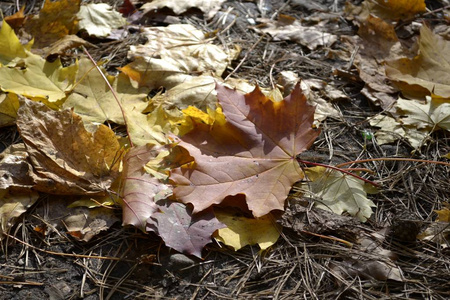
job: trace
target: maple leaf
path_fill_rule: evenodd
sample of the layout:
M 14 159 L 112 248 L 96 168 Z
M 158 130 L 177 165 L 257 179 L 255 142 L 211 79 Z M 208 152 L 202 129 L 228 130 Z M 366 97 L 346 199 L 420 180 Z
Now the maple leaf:
M 361 221 L 365 222 L 372 214 L 372 209 L 375 205 L 367 196 L 371 186 L 365 186 L 364 181 L 335 170 L 330 170 L 323 167 L 315 167 L 304 170 L 311 182 L 303 185 L 306 190 L 308 190 L 321 200 L 315 201 L 315 205 L 319 208 L 333 212 L 340 215 L 345 211 L 353 216 L 357 216 Z
M 399 116 L 398 120 L 387 116 L 376 116 L 369 121 L 372 126 L 381 127 L 381 130 L 375 133 L 378 144 L 384 144 L 393 142 L 401 137 L 405 137 L 413 148 L 418 148 L 423 145 L 430 133 L 439 130 L 450 130 L 450 104 L 449 100 L 433 96 L 426 96 L 426 101 L 410 100 L 399 98 L 395 107 Z
M 193 209 L 182 203 L 167 201 L 159 201 L 158 206 L 159 212 L 153 214 L 147 226 L 147 230 L 156 232 L 164 241 L 167 246 L 184 253 L 194 255 L 201 258 L 201 252 L 204 246 L 212 241 L 211 237 L 214 232 L 219 229 L 226 226 L 217 220 L 211 208 L 196 214 L 191 213 Z
M 18 66 L 0 67 L 0 87 L 3 91 L 25 96 L 31 98 L 41 98 L 46 104 L 50 104 L 66 97 L 65 91 L 67 91 L 72 84 L 73 80 L 72 76 L 75 72 L 76 66 L 63 67 L 59 59 L 51 63 L 37 55 L 27 52 L 27 56 Z
M 101 124 L 94 133 L 89 132 L 84 128 L 81 118 L 70 110 L 54 111 L 43 104 L 20 97 L 21 106 L 18 112 L 17 125 L 22 138 L 26 146 L 32 168 L 31 176 L 35 182 L 34 188 L 39 191 L 55 194 L 66 195 L 104 195 L 118 174 L 120 161 L 122 153 L 121 147 L 115 134 L 110 128 Z
M 7 94 L 0 93 L 0 127 L 13 125 L 15 122 L 17 115 L 17 111 L 19 108 L 19 102 L 17 96 L 17 95 L 9 93 Z
M 267 20 L 267 23 L 262 24 L 257 27 L 253 27 L 254 30 L 259 33 L 267 33 L 271 35 L 274 41 L 294 41 L 307 47 L 311 50 L 315 50 L 318 46 L 330 46 L 337 41 L 338 37 L 329 33 L 324 32 L 325 28 L 318 26 L 307 26 L 309 27 L 302 26 L 300 21 L 290 16 L 284 15 L 279 15 L 278 21 L 271 20 Z
M 404 58 L 388 62 L 386 66 L 386 74 L 389 79 L 393 81 L 395 85 L 399 87 L 404 95 L 409 98 L 420 98 L 432 94 L 446 98 L 450 98 L 450 77 L 449 73 L 450 59 L 450 42 L 433 33 L 426 25 L 421 27 L 419 45 L 419 54 L 412 59 Z
M 423 141 L 429 133 L 420 131 L 413 127 L 405 126 L 391 117 L 382 115 L 379 115 L 369 119 L 370 126 L 380 127 L 382 129 L 375 132 L 375 136 L 378 144 L 382 145 L 394 142 L 402 137 L 405 137 L 413 148 L 417 148 L 421 146 Z
M 236 251 L 248 245 L 258 244 L 261 250 L 265 250 L 274 244 L 278 239 L 282 230 L 280 225 L 277 224 L 273 216 L 269 214 L 260 218 L 249 218 L 240 214 L 236 214 L 236 211 L 229 209 L 214 209 L 217 219 L 228 227 L 217 230 L 216 240 L 217 239 L 226 245 L 231 247 Z
M 414 100 L 408 100 L 399 98 L 397 102 L 397 106 L 400 110 L 401 115 L 405 117 L 401 119 L 403 124 L 415 126 L 418 130 L 424 129 L 430 132 L 439 129 L 450 130 L 450 99 L 442 99 L 435 97 L 431 97 L 427 96 L 425 103 Z
M 94 68 L 92 68 L 92 63 L 87 59 L 81 59 L 79 62 L 79 68 L 76 77 L 77 84 L 62 106 L 68 108 L 73 108 L 76 113 L 82 116 L 85 123 L 93 122 L 102 123 L 106 121 L 111 121 L 118 124 L 125 124 L 122 112 L 117 102 L 107 84 L 99 72 Z M 150 115 L 145 115 L 142 112 L 148 104 L 146 97 L 149 91 L 147 88 L 134 88 L 131 84 L 130 79 L 124 74 L 120 74 L 115 77 L 109 76 L 110 83 L 115 91 L 122 108 L 125 114 L 129 133 L 131 139 L 135 145 L 144 145 L 148 143 L 158 144 L 166 141 L 164 134 L 155 125 L 152 118 L 156 114 L 161 114 L 162 112 L 157 111 Z
M 191 78 L 193 74 L 212 73 L 218 76 L 222 75 L 229 63 L 239 52 L 233 49 L 226 51 L 211 42 L 202 31 L 189 24 L 174 24 L 166 27 L 157 27 L 143 28 L 143 33 L 148 40 L 145 45 L 131 46 L 128 55 L 129 59 L 135 59 L 133 62 L 119 69 L 142 86 L 146 86 L 152 88 L 157 88 L 161 86 L 169 89 Z
M 145 231 L 147 220 L 150 216 L 158 210 L 155 201 L 166 197 L 171 192 L 167 185 L 160 183 L 157 177 L 150 174 L 146 171 L 145 166 L 150 160 L 157 158 L 162 148 L 157 146 L 147 145 L 130 148 L 124 159 L 124 165 L 122 175 L 122 180 L 123 184 L 120 192 L 123 202 L 123 225 L 133 225 Z
M 179 139 L 179 146 L 184 147 L 195 160 L 194 162 L 172 170 L 170 178 L 174 181 L 174 194 L 181 202 L 194 204 L 194 213 L 201 211 L 214 204 L 218 204 L 228 195 L 244 194 L 249 208 L 255 217 L 260 217 L 275 209 L 283 210 L 285 200 L 293 184 L 302 178 L 303 174 L 296 160 L 296 156 L 310 146 L 320 132 L 312 128 L 314 108 L 306 103 L 306 99 L 298 84 L 292 93 L 281 102 L 274 102 L 262 94 L 259 88 L 248 94 L 244 95 L 221 85 L 217 85 L 218 98 L 226 120 L 217 118 L 212 126 L 196 121 L 194 130 Z
M 77 18 L 79 19 L 78 28 L 86 30 L 88 34 L 98 37 L 105 37 L 111 33 L 112 29 L 116 29 L 125 25 L 126 25 L 126 19 L 122 17 L 120 13 L 114 10 L 109 4 L 105 3 L 89 3 L 89 4 L 81 6 L 79 11 L 77 14 Z
M 4 16 L 4 20 L 13 28 L 16 29 L 20 29 L 22 26 L 25 20 L 25 13 L 24 15 L 25 9 L 25 5 L 23 5 L 22 8 L 12 15 L 8 16 Z
M 81 0 L 64 0 L 54 1 L 46 0 L 43 7 L 39 12 L 39 16 L 33 16 L 25 22 L 25 30 L 35 37 L 35 47 L 42 48 L 55 42 L 61 38 L 69 34 L 75 34 L 77 30 L 77 20 L 76 15 L 79 10 Z
M 12 61 L 17 58 L 22 58 L 26 57 L 25 49 L 30 50 L 32 43 L 30 43 L 26 46 L 22 45 L 19 39 L 16 35 L 14 31 L 7 22 L 3 19 L 2 25 L 0 29 L 0 65 L 6 65 Z

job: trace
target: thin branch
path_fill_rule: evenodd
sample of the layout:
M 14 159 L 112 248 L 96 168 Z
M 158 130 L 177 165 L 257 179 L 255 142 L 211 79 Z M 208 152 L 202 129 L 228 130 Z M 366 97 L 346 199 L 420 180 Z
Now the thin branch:
M 100 74 L 111 91 L 121 111 L 123 119 L 124 119 L 124 125 L 125 125 L 128 138 L 131 147 L 133 147 L 133 143 L 131 138 L 127 124 L 127 120 L 126 115 L 117 95 L 115 91 L 109 82 L 104 74 L 98 66 L 94 59 L 92 57 L 84 46 L 82 46 L 82 48 L 85 53 L 91 61 L 93 63 Z
M 361 177 L 341 168 L 329 165 L 318 163 L 311 162 L 302 160 L 298 158 L 297 157 L 297 161 L 300 163 L 302 163 L 308 165 L 319 166 L 338 171 L 354 177 L 372 185 L 376 187 L 380 187 L 380 185 L 374 182 L 367 179 Z
M 450 166 L 450 163 L 448 163 L 440 161 L 435 161 L 419 159 L 405 158 L 374 158 L 370 159 L 366 159 L 353 161 L 342 163 L 335 166 L 339 168 L 347 165 L 356 164 L 369 162 L 378 161 L 402 161 L 419 162 L 435 164 L 447 166 Z

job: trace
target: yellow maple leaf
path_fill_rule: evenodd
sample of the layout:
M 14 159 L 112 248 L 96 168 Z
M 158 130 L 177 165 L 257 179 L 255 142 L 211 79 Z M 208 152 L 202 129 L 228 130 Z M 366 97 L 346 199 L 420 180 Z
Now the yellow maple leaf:
M 48 46 L 54 42 L 67 35 L 76 33 L 78 21 L 76 15 L 80 8 L 80 4 L 81 0 L 61 0 L 53 2 L 49 0 L 46 0 L 43 7 L 40 11 L 38 16 L 34 16 L 30 19 L 26 21 L 25 26 L 26 31 L 33 35 L 35 39 L 35 46 L 41 48 Z
M 12 61 L 17 58 L 23 58 L 27 56 L 25 50 L 30 50 L 32 43 L 27 44 L 25 46 L 21 44 L 19 39 L 16 35 L 14 31 L 7 22 L 3 19 L 2 25 L 0 29 L 0 66 L 9 64 Z
M 16 117 L 17 117 L 17 111 L 19 108 L 19 102 L 17 96 L 17 95 L 10 93 L 4 94 L 0 93 L 0 127 L 14 125 Z
M 6 92 L 9 92 L 35 99 L 38 98 L 47 104 L 50 104 L 66 97 L 65 93 L 71 86 L 73 82 L 73 75 L 75 74 L 76 66 L 71 66 L 64 68 L 59 60 L 51 63 L 36 55 L 26 51 L 27 57 L 21 60 L 16 66 L 0 67 L 0 89 Z
M 282 230 L 280 225 L 277 224 L 273 216 L 269 214 L 258 218 L 251 218 L 236 214 L 236 212 L 230 209 L 215 209 L 216 218 L 228 227 L 217 230 L 216 239 L 217 239 L 226 245 L 231 247 L 236 251 L 248 245 L 253 245 L 258 244 L 261 250 L 265 250 L 274 244 L 278 239 Z

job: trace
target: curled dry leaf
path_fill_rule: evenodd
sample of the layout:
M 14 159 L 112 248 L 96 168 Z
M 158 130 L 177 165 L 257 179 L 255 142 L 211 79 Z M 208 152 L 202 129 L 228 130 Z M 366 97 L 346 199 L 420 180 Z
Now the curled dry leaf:
M 80 46 L 93 47 L 98 48 L 98 47 L 75 35 L 68 35 L 54 43 L 49 47 L 45 49 L 45 56 L 48 61 L 53 61 L 59 56 L 64 56 L 67 50 L 80 47 Z
M 122 154 L 122 150 L 117 138 L 112 130 L 101 124 L 94 133 L 89 132 L 84 128 L 81 118 L 70 110 L 54 111 L 43 104 L 20 97 L 21 106 L 18 112 L 17 126 L 24 142 L 29 156 L 29 161 L 33 167 L 30 175 L 34 182 L 34 186 L 36 190 L 53 194 L 91 195 L 95 194 L 104 195 L 118 174 L 119 164 Z
M 145 4 L 140 9 L 144 10 L 144 14 L 148 13 L 154 10 L 161 9 L 165 7 L 170 8 L 176 15 L 181 14 L 187 11 L 192 8 L 196 8 L 201 10 L 207 17 L 209 19 L 213 17 L 219 10 L 222 4 L 226 0 L 208 0 L 210 1 L 198 0 L 182 1 L 176 0 L 155 0 Z
M 319 26 L 310 26 L 306 27 L 301 25 L 301 22 L 292 17 L 284 15 L 280 15 L 277 21 L 269 20 L 259 26 L 253 28 L 256 32 L 263 33 L 267 33 L 271 35 L 275 41 L 285 41 L 287 40 L 295 42 L 307 47 L 311 50 L 315 50 L 318 46 L 330 46 L 337 41 L 337 36 L 326 32 L 326 29 Z
M 31 191 L 12 192 L 6 189 L 0 189 L 0 241 L 3 236 L 3 234 L 8 232 L 9 228 L 14 224 L 14 220 L 27 210 L 29 207 L 35 203 L 39 196 L 37 192 Z
M 28 161 L 28 155 L 25 146 L 22 142 L 18 144 L 14 144 L 9 146 L 4 152 L 0 153 L 0 189 L 7 190 L 5 189 L 23 190 L 28 191 L 33 187 L 34 183 L 30 175 L 32 171 L 32 167 Z
M 369 15 L 359 21 L 358 36 L 346 37 L 343 42 L 348 45 L 348 51 L 355 54 L 355 58 L 354 63 L 358 70 L 360 78 L 367 84 L 362 91 L 375 105 L 379 105 L 386 110 L 391 110 L 395 99 L 391 94 L 398 91 L 386 78 L 384 61 L 397 59 L 403 55 L 405 51 L 397 37 L 394 26 L 379 18 Z
M 33 36 L 35 40 L 34 43 L 34 47 L 39 48 L 43 48 L 50 45 L 60 39 L 67 35 L 77 33 L 77 25 L 78 21 L 76 15 L 80 8 L 80 4 L 81 0 L 64 0 L 54 1 L 46 0 L 42 9 L 39 10 L 39 15 L 35 15 L 33 16 L 25 22 L 25 30 Z
M 222 75 L 231 60 L 236 56 L 237 50 L 230 50 L 227 52 L 207 39 L 206 34 L 189 24 L 178 24 L 165 27 L 152 27 L 143 29 L 144 33 L 148 41 L 145 45 L 131 46 L 127 57 L 136 60 L 119 70 L 125 73 L 142 86 L 146 86 L 152 88 L 158 88 L 163 85 L 168 90 L 192 77 L 192 74 L 198 75 L 206 73 L 211 73 L 218 76 Z
M 77 240 L 83 241 L 87 242 L 102 231 L 109 229 L 114 223 L 119 221 L 119 218 L 114 213 L 113 209 L 103 208 L 97 208 L 91 209 L 83 207 L 76 207 L 78 208 L 67 209 L 69 216 L 64 217 L 64 224 L 69 234 Z
M 348 216 L 335 214 L 335 213 L 315 207 L 310 208 L 306 207 L 307 203 L 303 206 L 295 201 L 290 201 L 283 216 L 282 215 L 281 223 L 283 227 L 290 228 L 298 233 L 306 231 L 319 234 L 334 232 L 347 232 L 356 235 L 360 229 L 357 227 L 360 223 L 356 218 Z
M 336 273 L 345 278 L 354 277 L 358 276 L 362 278 L 381 281 L 392 280 L 400 282 L 405 281 L 402 270 L 396 264 L 397 254 L 392 251 L 383 248 L 382 245 L 386 238 L 385 231 L 387 230 L 383 229 L 378 232 L 367 234 L 363 231 L 361 231 L 354 247 L 368 254 L 367 257 L 363 257 L 354 255 L 345 259 L 341 262 L 333 262 L 331 265 L 331 270 Z
M 450 63 L 450 41 L 445 40 L 439 36 L 434 34 L 425 24 L 420 30 L 419 51 L 418 55 L 412 59 L 406 58 L 402 58 L 388 62 L 386 66 L 386 76 L 390 79 L 398 86 L 406 97 L 413 98 L 419 98 L 433 94 L 445 98 L 450 98 L 450 75 L 448 71 Z
M 440 244 L 442 248 L 446 248 L 450 247 L 450 203 L 443 203 L 445 207 L 440 210 L 434 210 L 438 215 L 435 222 L 429 224 L 425 230 L 416 237 L 421 240 L 436 242 Z
M 195 129 L 179 139 L 179 146 L 185 148 L 193 158 L 191 163 L 172 170 L 171 177 L 175 185 L 174 192 L 175 196 L 184 203 L 193 203 L 195 213 L 203 210 L 214 204 L 221 203 L 226 196 L 241 194 L 245 195 L 247 204 L 255 217 L 266 215 L 273 210 L 283 210 L 285 200 L 293 184 L 302 178 L 303 174 L 296 160 L 296 156 L 310 146 L 319 134 L 319 130 L 312 128 L 314 108 L 306 103 L 306 99 L 298 84 L 291 95 L 279 102 L 274 102 L 262 94 L 259 88 L 248 94 L 244 95 L 223 86 L 217 85 L 218 98 L 225 117 L 218 115 L 213 124 L 209 125 L 202 122 L 195 122 Z

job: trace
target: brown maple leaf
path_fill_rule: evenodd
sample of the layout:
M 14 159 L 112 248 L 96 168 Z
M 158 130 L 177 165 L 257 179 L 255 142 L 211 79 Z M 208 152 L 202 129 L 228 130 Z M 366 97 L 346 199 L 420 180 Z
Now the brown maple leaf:
M 187 164 L 173 170 L 170 177 L 174 184 L 174 194 L 181 202 L 194 204 L 194 213 L 204 210 L 214 204 L 219 204 L 225 197 L 241 194 L 245 195 L 247 205 L 255 217 L 263 216 L 274 210 L 283 210 L 285 200 L 293 184 L 304 177 L 295 157 L 310 146 L 320 132 L 312 127 L 315 108 L 306 103 L 306 99 L 298 84 L 291 94 L 282 101 L 275 102 L 265 96 L 258 87 L 251 93 L 244 95 L 221 85 L 216 85 L 218 98 L 226 120 L 216 119 L 212 126 L 194 120 L 195 128 L 179 140 L 179 146 L 185 148 L 193 158 L 193 163 Z

